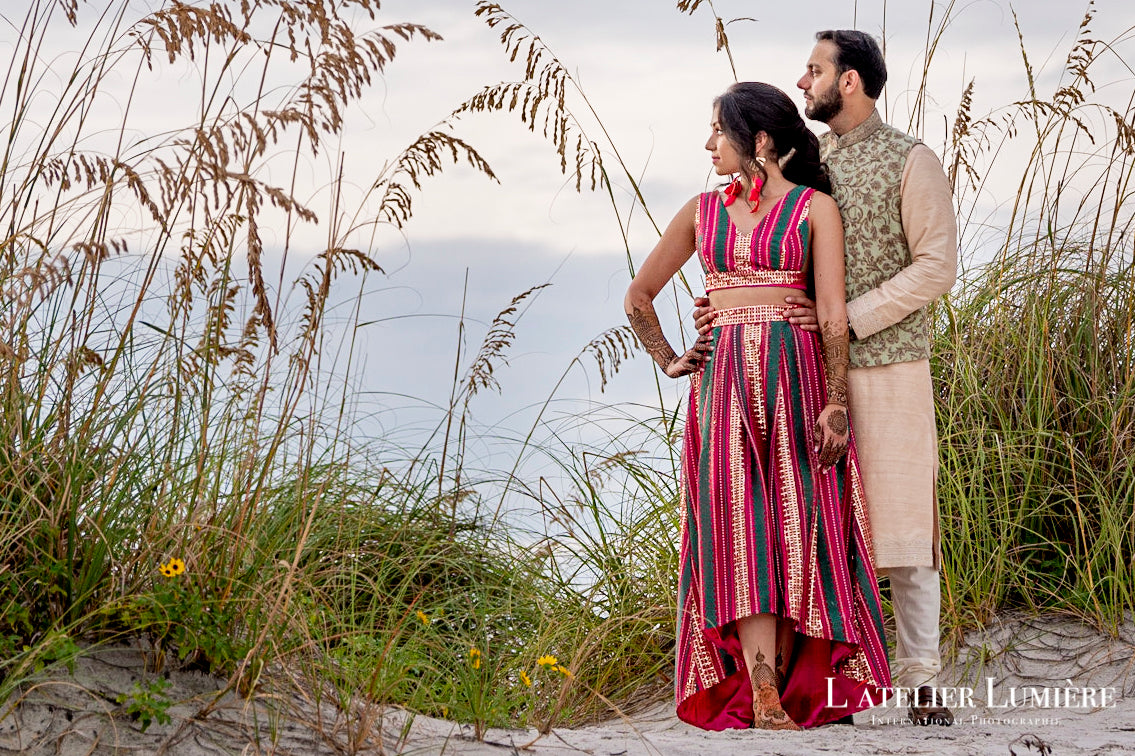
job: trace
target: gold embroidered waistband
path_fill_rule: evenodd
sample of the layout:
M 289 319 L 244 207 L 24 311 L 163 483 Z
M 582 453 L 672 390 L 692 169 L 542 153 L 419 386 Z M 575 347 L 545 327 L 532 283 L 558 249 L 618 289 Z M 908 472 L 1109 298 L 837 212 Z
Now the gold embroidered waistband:
M 752 305 L 718 310 L 714 313 L 713 326 L 735 325 L 742 324 L 768 322 L 784 320 L 784 312 L 786 307 L 782 305 Z
M 705 273 L 706 285 L 706 290 L 711 291 L 724 288 L 729 288 L 753 286 L 783 286 L 787 287 L 805 289 L 807 285 L 806 274 L 802 271 L 760 269 L 747 271 L 710 271 Z

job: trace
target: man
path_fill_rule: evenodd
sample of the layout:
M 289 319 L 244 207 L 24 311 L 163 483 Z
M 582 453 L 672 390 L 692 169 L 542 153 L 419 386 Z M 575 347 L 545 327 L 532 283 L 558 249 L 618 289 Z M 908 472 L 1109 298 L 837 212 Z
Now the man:
M 886 80 L 886 67 L 876 41 L 860 31 L 821 31 L 798 86 L 804 93 L 806 117 L 827 123 L 831 130 L 821 138 L 821 149 L 845 226 L 847 308 L 851 340 L 850 409 L 872 526 L 876 569 L 889 577 L 896 624 L 896 649 L 892 670 L 895 686 L 913 690 L 910 716 L 918 724 L 952 725 L 954 716 L 935 696 L 940 668 L 939 631 L 940 598 L 938 516 L 935 490 L 938 458 L 929 358 L 930 344 L 926 306 L 953 287 L 957 266 L 956 225 L 950 186 L 936 155 L 921 142 L 883 123 L 875 105 Z M 814 305 L 809 299 L 789 297 L 788 320 L 816 331 Z M 694 317 L 701 332 L 710 328 L 713 312 L 706 299 L 698 299 Z

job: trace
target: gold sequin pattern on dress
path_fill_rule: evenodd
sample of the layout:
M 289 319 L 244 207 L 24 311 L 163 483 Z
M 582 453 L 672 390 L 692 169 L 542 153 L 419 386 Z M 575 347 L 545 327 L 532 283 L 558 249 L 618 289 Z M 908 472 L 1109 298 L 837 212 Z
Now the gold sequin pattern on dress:
M 865 653 L 861 650 L 859 650 L 841 664 L 838 671 L 842 673 L 847 677 L 854 680 L 866 682 L 871 682 L 877 685 L 880 681 L 874 679 L 872 674 Z
M 852 466 L 851 471 L 851 499 L 852 511 L 864 538 L 867 559 L 873 564 L 875 560 L 875 550 L 864 487 L 858 466 Z
M 722 677 L 715 662 L 714 656 L 710 653 L 704 632 L 694 633 L 693 648 L 691 654 L 693 658 L 692 673 L 687 681 L 687 688 L 690 694 L 697 691 L 699 679 L 701 688 L 707 688 L 718 683 Z M 693 620 L 698 623 L 700 627 L 705 628 L 705 617 L 698 617 Z
M 746 457 L 749 452 L 749 446 L 739 404 L 746 398 L 735 394 L 729 405 L 729 427 L 728 450 L 730 485 L 729 503 L 733 550 L 735 554 L 745 554 L 752 536 L 749 524 L 749 514 L 752 506 L 749 477 L 746 473 Z M 747 615 L 752 608 L 750 590 L 749 559 L 741 558 L 734 560 L 734 601 L 738 615 Z
M 749 306 L 722 309 L 715 312 L 712 325 L 715 327 L 720 326 L 779 321 L 784 320 L 785 307 L 781 305 L 753 305 Z
M 760 438 L 768 440 L 768 435 L 767 419 L 764 411 L 766 399 L 765 384 L 764 386 L 765 377 L 760 369 L 751 370 L 749 384 L 751 388 L 750 405 L 753 410 L 752 415 L 756 419 Z M 744 356 L 746 365 L 756 366 L 760 364 L 761 339 L 757 336 L 747 337 L 744 342 Z
M 824 606 L 824 592 L 817 573 L 813 573 L 807 588 L 809 595 L 805 605 L 812 608 L 805 620 L 805 626 L 809 635 L 821 637 L 826 633 L 820 619 L 821 613 L 820 608 Z M 811 522 L 809 537 L 807 543 L 808 554 L 805 558 L 808 564 L 818 564 L 818 557 L 817 550 L 819 539 L 818 533 L 820 521 L 822 515 L 817 511 Z
M 788 578 L 787 602 L 790 614 L 797 618 L 804 590 L 803 579 L 804 572 L 803 549 L 799 505 L 794 486 L 788 485 L 778 493 L 782 496 L 781 507 L 787 563 L 781 566 Z M 794 456 L 789 442 L 788 411 L 784 406 L 785 394 L 780 392 L 777 397 L 777 406 L 775 410 L 777 440 L 774 452 L 782 481 L 792 481 L 796 477 Z M 809 625 L 808 633 L 813 635 L 813 628 Z
M 795 288 L 806 288 L 807 282 L 806 274 L 802 271 L 763 269 L 740 271 L 709 271 L 705 272 L 706 290 L 710 291 L 727 288 L 768 286 L 781 286 Z

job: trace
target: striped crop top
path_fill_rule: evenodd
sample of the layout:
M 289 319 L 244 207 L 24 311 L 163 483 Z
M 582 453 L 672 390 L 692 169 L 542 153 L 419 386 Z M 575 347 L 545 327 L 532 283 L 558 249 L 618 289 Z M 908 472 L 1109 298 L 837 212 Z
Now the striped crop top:
M 740 232 L 730 219 L 718 192 L 709 192 L 701 194 L 695 213 L 697 249 L 706 280 L 706 291 L 738 287 L 775 286 L 807 290 L 806 266 L 809 248 L 810 227 L 808 220 L 811 199 L 814 189 L 798 185 L 781 197 L 751 232 Z

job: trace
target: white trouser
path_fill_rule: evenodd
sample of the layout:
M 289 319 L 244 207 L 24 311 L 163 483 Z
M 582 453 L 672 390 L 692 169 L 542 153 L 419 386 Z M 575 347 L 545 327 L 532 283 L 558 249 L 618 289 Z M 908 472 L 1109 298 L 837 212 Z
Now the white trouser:
M 939 648 L 939 622 L 941 598 L 939 572 L 931 566 L 911 566 L 907 567 L 889 567 L 879 571 L 889 578 L 892 605 L 896 627 L 896 649 L 891 667 L 893 686 L 911 688 L 923 685 L 937 686 L 941 663 Z

